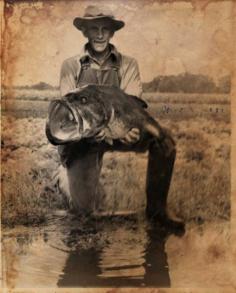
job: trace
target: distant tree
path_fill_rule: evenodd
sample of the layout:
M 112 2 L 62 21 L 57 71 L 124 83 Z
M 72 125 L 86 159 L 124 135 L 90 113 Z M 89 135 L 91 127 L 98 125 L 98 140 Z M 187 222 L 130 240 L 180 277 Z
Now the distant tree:
M 204 75 L 196 75 L 188 73 L 185 73 L 182 77 L 180 81 L 180 86 L 183 92 L 190 93 L 211 93 L 216 91 L 216 86 L 212 78 L 209 77 Z
M 53 89 L 54 87 L 44 82 L 40 82 L 36 84 L 31 86 L 32 89 L 43 90 L 49 89 Z
M 143 84 L 143 90 L 147 92 L 157 92 L 155 91 L 164 92 L 172 92 L 195 93 L 210 93 L 217 92 L 217 88 L 212 78 L 204 75 L 198 75 L 192 74 L 185 72 L 187 73 L 177 75 L 165 76 L 159 76 L 154 78 L 151 82 Z
M 28 89 L 45 90 L 51 90 L 53 89 L 58 90 L 59 88 L 59 86 L 53 86 L 45 82 L 39 82 L 39 83 L 31 85 L 27 85 L 7 86 L 3 84 L 2 87 L 2 88 L 6 90 L 7 89 L 24 89 L 28 90 Z
M 17 86 L 14 88 L 21 89 L 30 89 L 30 86 L 26 85 L 22 86 Z
M 176 77 L 176 76 L 171 75 L 173 76 L 165 76 L 160 79 L 159 86 L 159 91 L 162 92 L 178 92 L 179 90 L 179 86 L 178 81 Z
M 221 93 L 229 94 L 231 91 L 231 79 L 230 75 L 226 75 L 219 79 L 218 86 L 218 92 Z

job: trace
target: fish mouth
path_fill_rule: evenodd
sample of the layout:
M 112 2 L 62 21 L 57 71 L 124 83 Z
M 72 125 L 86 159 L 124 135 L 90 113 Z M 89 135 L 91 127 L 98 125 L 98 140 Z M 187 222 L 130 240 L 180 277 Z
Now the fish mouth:
M 83 124 L 83 120 L 76 109 L 72 107 L 68 101 L 62 99 L 58 100 L 52 101 L 49 107 L 49 115 L 46 126 L 46 134 L 50 142 L 55 145 L 64 144 L 68 142 L 77 141 L 82 138 Z

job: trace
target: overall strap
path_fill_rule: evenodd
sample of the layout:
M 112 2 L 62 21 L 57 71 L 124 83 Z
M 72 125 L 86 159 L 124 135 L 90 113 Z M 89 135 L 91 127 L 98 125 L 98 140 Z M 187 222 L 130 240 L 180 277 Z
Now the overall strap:
M 90 82 L 94 83 L 94 79 L 96 75 L 96 71 L 107 72 L 111 71 L 111 76 L 118 76 L 114 79 L 117 79 L 118 84 L 120 85 L 121 81 L 121 74 L 120 70 L 121 66 L 121 54 L 118 54 L 118 56 L 109 56 L 114 59 L 106 66 L 105 64 L 104 68 L 96 69 L 91 66 L 93 61 L 88 57 L 90 56 L 85 56 L 80 59 L 81 68 L 77 78 L 77 84 L 82 83 L 87 79 L 88 83 Z
M 118 53 L 117 59 L 113 66 L 112 67 L 117 73 L 118 78 L 119 82 L 120 85 L 121 82 L 121 75 L 122 77 L 121 72 L 121 67 L 122 57 L 120 53 Z
M 91 61 L 89 57 L 90 56 L 84 56 L 84 57 L 80 59 L 80 62 L 81 66 L 80 73 L 83 69 L 84 70 L 88 69 L 91 65 Z

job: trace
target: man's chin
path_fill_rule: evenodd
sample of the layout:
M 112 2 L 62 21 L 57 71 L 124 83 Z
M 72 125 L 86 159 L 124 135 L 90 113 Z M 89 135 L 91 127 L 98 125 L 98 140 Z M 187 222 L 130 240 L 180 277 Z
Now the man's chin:
M 93 48 L 95 52 L 99 53 L 103 53 L 106 49 L 106 47 L 94 46 L 94 48 Z
M 103 52 L 107 49 L 108 43 L 103 44 L 93 43 L 93 47 L 92 45 L 94 51 L 99 52 L 97 53 L 102 53 Z

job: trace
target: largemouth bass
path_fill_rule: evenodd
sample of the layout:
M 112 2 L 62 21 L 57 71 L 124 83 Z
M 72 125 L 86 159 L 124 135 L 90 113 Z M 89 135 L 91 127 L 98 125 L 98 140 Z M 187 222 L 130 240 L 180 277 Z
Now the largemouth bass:
M 137 128 L 142 132 L 147 132 L 161 141 L 164 137 L 164 131 L 160 125 L 146 110 L 147 106 L 146 102 L 139 98 L 127 94 L 117 87 L 100 85 L 88 85 L 85 88 L 71 92 L 60 99 L 55 100 L 50 103 L 46 128 L 46 134 L 50 142 L 54 145 L 59 145 L 79 141 L 85 138 L 89 138 L 93 137 L 103 129 L 105 133 L 105 140 L 111 144 L 114 139 L 122 139 L 133 128 Z

